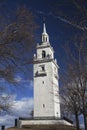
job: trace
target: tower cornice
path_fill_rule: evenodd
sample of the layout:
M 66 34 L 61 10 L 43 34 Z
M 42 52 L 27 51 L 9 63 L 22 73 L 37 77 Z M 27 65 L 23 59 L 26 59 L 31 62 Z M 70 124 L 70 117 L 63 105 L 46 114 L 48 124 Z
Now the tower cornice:
M 53 47 L 51 47 L 51 45 L 49 43 L 46 45 L 42 44 L 38 44 L 36 47 L 36 49 L 41 49 L 44 48 L 42 49 L 50 47 L 50 49 L 54 52 Z
M 33 64 L 45 63 L 49 62 L 53 62 L 56 66 L 58 68 L 59 68 L 58 64 L 56 62 L 53 58 L 49 59 L 45 58 L 43 59 L 34 59 Z

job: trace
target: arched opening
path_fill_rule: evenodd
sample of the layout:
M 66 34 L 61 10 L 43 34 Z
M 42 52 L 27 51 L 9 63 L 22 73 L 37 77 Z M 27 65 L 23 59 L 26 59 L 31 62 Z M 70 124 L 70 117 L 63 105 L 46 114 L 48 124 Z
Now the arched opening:
M 46 56 L 46 52 L 44 51 L 42 51 L 42 58 L 45 58 Z
M 45 37 L 43 35 L 43 40 L 41 41 L 45 42 Z
M 46 43 L 47 41 L 47 36 L 46 38 Z

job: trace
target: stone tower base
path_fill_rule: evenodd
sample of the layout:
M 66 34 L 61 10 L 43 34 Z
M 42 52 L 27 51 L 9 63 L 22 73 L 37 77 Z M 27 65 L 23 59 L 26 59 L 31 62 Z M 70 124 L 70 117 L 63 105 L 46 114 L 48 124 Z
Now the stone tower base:
M 18 126 L 17 124 L 18 128 L 25 128 L 31 126 L 38 125 L 42 126 L 40 125 L 44 126 L 42 125 L 64 125 L 73 126 L 72 122 L 66 121 L 68 120 L 60 119 L 50 119 L 52 118 L 48 119 L 50 118 L 46 119 L 48 118 L 44 119 L 38 119 L 40 118 L 34 119 L 32 119 L 28 118 L 30 119 L 24 118 L 19 118 L 18 123 L 17 122 Z

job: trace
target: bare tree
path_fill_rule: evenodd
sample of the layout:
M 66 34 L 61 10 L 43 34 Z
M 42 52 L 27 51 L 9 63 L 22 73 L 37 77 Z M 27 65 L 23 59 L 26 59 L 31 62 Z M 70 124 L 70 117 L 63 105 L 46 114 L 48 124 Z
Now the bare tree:
M 17 8 L 17 11 L 12 12 L 5 12 L 5 16 L 3 16 L 2 12 L 4 11 L 0 8 L 1 9 L 0 12 L 0 78 L 5 80 L 9 82 L 9 84 L 11 83 L 15 83 L 15 76 L 16 72 L 20 69 L 22 69 L 23 72 L 23 67 L 24 67 L 26 62 L 28 62 L 32 63 L 32 53 L 35 46 L 35 41 L 34 43 L 35 38 L 34 34 L 36 27 L 36 25 L 34 21 L 34 17 L 32 13 L 25 7 L 21 7 Z M 3 98 L 3 93 L 4 92 L 0 93 L 0 111 L 4 110 L 8 110 L 8 108 L 12 105 L 8 102 L 10 98 L 10 95 L 4 96 Z M 0 89 L 2 89 L 2 84 L 0 84 Z M 4 88 L 5 90 L 5 87 Z
M 71 0 L 73 1 L 66 1 L 62 2 L 56 1 L 56 4 L 54 4 L 52 12 L 52 15 L 56 18 L 60 20 L 66 24 L 71 26 L 66 26 L 69 27 L 73 27 L 77 29 L 79 31 L 80 35 L 79 35 L 75 33 L 74 39 L 71 35 L 71 37 L 72 37 L 69 45 L 66 46 L 66 50 L 68 59 L 67 64 L 67 68 L 65 74 L 65 76 L 61 79 L 63 79 L 62 82 L 64 82 L 64 87 L 65 85 L 64 92 L 65 96 L 62 98 L 65 99 L 65 102 L 63 103 L 67 104 L 64 106 L 68 106 L 67 109 L 68 107 L 73 114 L 74 111 L 74 115 L 75 113 L 77 119 L 76 118 L 77 129 L 79 129 L 79 125 L 78 118 L 79 114 L 83 114 L 84 118 L 84 120 L 85 130 L 87 129 L 87 124 L 86 120 L 87 112 L 87 43 L 86 45 L 87 39 L 87 29 L 86 25 L 87 21 L 87 9 L 85 5 L 86 1 L 85 0 L 81 1 L 75 0 Z M 70 6 L 72 11 L 71 13 L 66 11 L 66 8 L 69 8 Z M 64 71 L 63 74 L 64 76 Z M 76 110 L 76 115 L 75 112 Z M 65 8 L 62 8 L 63 7 Z
M 62 115 L 66 117 L 69 116 L 68 118 L 70 118 L 70 116 L 72 120 L 72 114 L 73 115 L 75 115 L 76 124 L 77 128 L 77 130 L 79 130 L 79 126 L 80 128 L 79 123 L 80 108 L 79 99 L 79 95 L 77 95 L 76 85 L 73 80 L 73 83 L 66 84 L 68 85 L 64 87 L 63 88 L 64 92 L 62 92 L 62 97 L 61 95 L 62 99 L 62 106 L 60 106 L 64 108 L 63 111 L 63 113 L 66 115 Z
M 8 95 L 0 95 L 0 113 L 7 112 L 11 111 L 10 110 L 13 106 L 12 96 L 7 94 Z
M 81 31 L 87 31 L 86 23 L 87 21 L 87 9 L 85 5 L 86 1 L 84 0 L 80 1 L 76 0 L 70 0 L 72 1 L 66 0 L 68 1 L 56 1 L 56 3 L 52 3 L 52 8 L 53 6 L 52 10 L 52 14 L 53 16 L 66 24 L 71 25 L 71 27 L 73 27 L 80 30 Z M 68 11 L 64 11 L 68 8 L 70 9 L 69 6 L 70 8 L 71 6 L 71 10 L 67 12 L 69 13 L 65 13 Z M 63 8 L 64 6 L 65 10 Z M 71 14 L 70 12 L 71 11 Z
M 74 113 L 74 114 L 76 118 L 77 129 L 79 130 L 79 123 L 78 116 L 81 114 L 83 114 L 84 120 L 85 130 L 87 129 L 86 119 L 87 113 L 87 105 L 86 107 L 87 101 L 87 62 L 86 58 L 87 54 L 86 49 L 87 51 L 87 47 L 85 43 L 86 43 L 86 40 L 84 35 L 83 35 L 79 37 L 77 35 L 77 37 L 75 36 L 74 44 L 73 45 L 73 50 L 70 43 L 68 46 L 67 44 L 66 49 L 68 59 L 67 63 L 67 67 L 65 79 L 63 81 L 65 85 L 64 89 L 64 93 L 62 93 L 66 96 L 62 96 L 65 101 L 66 102 L 64 102 L 66 106 L 70 112 Z

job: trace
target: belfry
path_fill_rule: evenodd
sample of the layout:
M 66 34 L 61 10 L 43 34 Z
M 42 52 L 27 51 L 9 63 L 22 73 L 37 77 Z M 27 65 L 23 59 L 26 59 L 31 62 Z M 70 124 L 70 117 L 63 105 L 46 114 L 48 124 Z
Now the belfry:
M 42 40 L 40 44 L 37 45 L 36 50 L 36 54 L 34 54 L 34 86 L 34 118 L 41 117 L 41 118 L 46 117 L 50 118 L 48 117 L 60 118 L 61 114 L 60 113 L 60 106 L 59 91 L 59 87 L 58 78 L 59 80 L 58 70 L 59 66 L 58 68 L 57 62 L 54 58 L 54 51 L 50 44 L 49 39 L 49 35 L 47 33 L 45 24 L 44 22 L 43 27 Z

